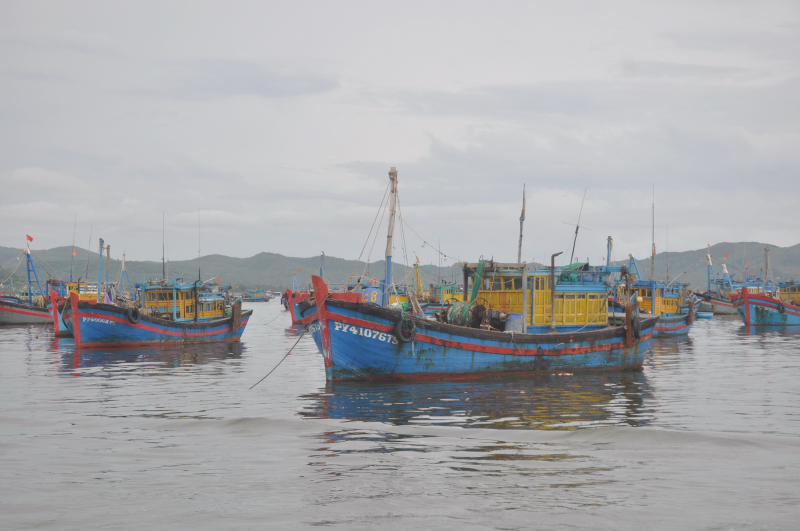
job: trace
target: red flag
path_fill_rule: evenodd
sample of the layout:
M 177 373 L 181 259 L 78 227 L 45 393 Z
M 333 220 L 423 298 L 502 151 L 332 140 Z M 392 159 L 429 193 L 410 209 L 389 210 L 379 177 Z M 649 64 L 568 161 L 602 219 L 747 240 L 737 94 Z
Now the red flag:
M 302 270 L 300 269 L 298 269 L 298 272 L 302 272 Z
M 726 260 L 729 256 L 729 253 L 726 253 L 725 258 L 726 256 Z
M 76 252 L 74 249 L 72 252 L 73 257 L 74 256 L 76 256 Z
M 33 237 L 30 237 L 32 236 L 26 234 L 26 237 L 29 242 L 32 242 L 33 241 Z

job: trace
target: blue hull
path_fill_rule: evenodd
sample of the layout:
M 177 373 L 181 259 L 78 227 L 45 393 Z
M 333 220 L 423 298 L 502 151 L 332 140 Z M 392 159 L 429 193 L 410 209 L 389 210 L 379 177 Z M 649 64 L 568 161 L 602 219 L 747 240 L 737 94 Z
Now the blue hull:
M 652 336 L 657 338 L 662 337 L 670 337 L 687 335 L 691 329 L 691 325 L 688 314 L 683 314 L 679 315 L 662 315 L 659 319 Z
M 746 287 L 742 295 L 732 299 L 736 311 L 746 325 L 761 326 L 800 326 L 800 307 L 785 303 L 775 298 L 760 294 L 752 295 L 746 293 Z
M 242 312 L 240 328 L 234 330 L 232 317 L 196 322 L 177 322 L 142 316 L 139 322 L 134 324 L 128 320 L 124 308 L 102 304 L 79 303 L 77 308 L 79 321 L 76 327 L 72 307 L 68 306 L 63 313 L 63 320 L 67 328 L 74 335 L 76 346 L 85 348 L 108 347 L 121 347 L 239 341 L 253 310 Z
M 322 309 L 312 306 L 304 312 L 311 319 L 308 328 L 325 359 L 326 375 L 328 381 L 391 379 L 416 380 L 455 379 L 549 372 L 602 370 L 640 369 L 657 319 L 653 318 L 641 320 L 641 338 L 627 346 L 624 327 L 560 334 L 514 334 L 473 329 L 408 317 L 416 326 L 416 334 L 410 342 L 400 342 L 393 329 L 400 316 L 399 312 L 373 305 L 327 300 Z

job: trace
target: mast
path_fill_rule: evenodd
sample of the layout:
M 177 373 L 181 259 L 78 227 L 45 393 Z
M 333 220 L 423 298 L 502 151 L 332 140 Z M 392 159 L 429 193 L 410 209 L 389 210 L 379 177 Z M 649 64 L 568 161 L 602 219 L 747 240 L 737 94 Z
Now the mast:
M 320 278 L 324 278 L 323 272 L 324 270 L 324 259 L 325 255 L 324 252 L 321 252 L 320 264 L 319 273 Z
M 707 294 L 711 295 L 712 291 L 711 286 L 712 280 L 716 285 L 716 276 L 713 269 L 712 262 L 710 254 L 710 243 L 708 246 L 708 251 L 706 255 L 707 261 L 707 273 L 708 281 Z
M 76 232 L 77 216 L 77 212 L 76 210 L 75 218 L 73 236 L 72 252 L 70 268 L 70 282 L 74 281 L 73 280 L 73 268 L 75 253 L 75 238 Z
M 569 264 L 571 267 L 574 254 L 578 233 L 580 227 L 579 223 L 582 215 L 582 210 L 584 206 L 585 198 L 587 189 L 585 187 L 584 195 L 582 201 L 581 208 L 579 212 L 578 223 L 577 221 L 575 232 L 572 250 Z
M 765 247 L 765 281 L 771 283 L 772 281 L 772 274 L 770 258 L 770 251 L 769 247 Z
M 166 279 L 165 256 L 165 214 L 162 210 L 162 280 Z
M 99 268 L 98 275 L 97 294 L 96 301 L 99 302 L 101 301 L 101 290 L 102 279 L 103 259 L 104 241 L 101 237 L 99 240 Z
M 653 186 L 653 191 L 652 214 L 652 246 L 651 265 L 650 276 L 649 280 L 654 280 L 655 255 L 656 255 L 655 237 L 654 212 L 654 183 Z
M 525 183 L 523 186 L 523 198 L 522 209 L 520 219 L 520 228 L 518 250 L 518 258 L 517 263 L 521 263 L 521 252 L 523 237 L 523 226 L 525 218 L 526 197 L 525 188 Z
M 397 171 L 395 167 L 391 167 L 389 174 L 390 182 L 390 191 L 389 204 L 390 212 L 388 224 L 387 244 L 385 253 L 386 263 L 383 291 L 383 305 L 386 306 L 388 302 L 388 291 L 392 281 L 392 259 L 393 237 L 396 209 L 397 181 Z
M 90 239 L 89 243 L 87 247 L 87 254 L 86 273 L 84 278 L 86 279 L 87 285 L 87 290 L 88 288 L 88 275 L 89 271 L 90 251 L 91 243 L 93 228 L 93 224 L 91 224 L 90 227 Z
M 106 289 L 108 289 L 109 282 L 110 260 L 110 245 L 106 245 L 106 270 L 105 277 Z

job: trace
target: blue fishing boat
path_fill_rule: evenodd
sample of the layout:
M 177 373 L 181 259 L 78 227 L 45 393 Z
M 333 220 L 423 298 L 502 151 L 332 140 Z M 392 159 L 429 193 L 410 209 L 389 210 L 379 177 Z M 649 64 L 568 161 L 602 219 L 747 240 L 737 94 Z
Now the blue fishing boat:
M 800 326 L 800 306 L 790 300 L 783 300 L 764 293 L 750 293 L 749 288 L 745 287 L 740 292 L 731 296 L 735 310 L 742 319 L 745 325 L 750 326 Z
M 392 243 L 397 187 L 397 171 L 390 170 L 389 223 L 386 252 L 386 271 L 375 302 L 363 302 L 356 293 L 332 293 L 321 276 L 312 276 L 314 298 L 298 306 L 303 322 L 323 355 L 327 380 L 392 380 L 460 379 L 494 376 L 566 371 L 640 369 L 658 317 L 640 318 L 635 298 L 626 307 L 626 322 L 620 326 L 609 326 L 606 302 L 607 291 L 599 287 L 611 272 L 600 268 L 561 281 L 552 262 L 550 269 L 533 275 L 535 281 L 529 284 L 527 264 L 499 264 L 485 260 L 464 266 L 465 283 L 461 301 L 449 309 L 446 323 L 413 316 L 387 306 L 389 289 L 392 285 Z M 506 301 L 506 312 L 486 298 L 487 294 Z M 502 286 L 502 293 L 493 293 L 496 281 Z
M 741 294 L 743 288 L 747 287 L 750 294 L 768 293 L 774 290 L 771 271 L 769 248 L 765 248 L 766 272 L 766 280 L 759 277 L 751 277 L 746 263 L 743 277 L 739 280 L 734 280 L 728 271 L 726 264 L 722 264 L 722 274 L 718 276 L 713 267 L 709 249 L 706 255 L 708 284 L 706 292 L 696 294 L 701 301 L 700 311 L 724 315 L 732 315 L 737 313 L 732 300 L 733 294 Z
M 654 331 L 653 337 L 665 337 L 685 335 L 689 333 L 695 317 L 698 305 L 688 288 L 688 284 L 678 285 L 674 282 L 663 282 L 651 279 L 647 280 L 642 279 L 636 260 L 631 254 L 629 261 L 629 267 L 627 271 L 635 272 L 636 278 L 626 286 L 621 285 L 617 288 L 624 298 L 634 296 L 641 297 L 640 310 L 645 315 L 652 315 L 660 317 Z
M 177 281 L 152 281 L 145 284 L 138 284 L 140 305 L 120 306 L 92 301 L 81 301 L 77 292 L 70 293 L 70 303 L 62 312 L 63 321 L 75 339 L 76 346 L 85 348 L 104 347 L 153 346 L 160 345 L 239 341 L 253 310 L 242 311 L 240 299 L 226 307 L 224 295 L 199 282 L 191 283 L 181 283 Z
M 16 325 L 45 324 L 52 321 L 51 311 L 47 307 L 46 300 L 44 296 L 45 292 L 42 288 L 30 249 L 26 245 L 21 254 L 25 257 L 28 284 L 27 295 L 23 297 L 13 295 L 0 295 L 0 325 Z M 10 273 L 13 275 L 16 269 Z M 29 241 L 33 239 L 28 237 Z
M 263 289 L 255 289 L 251 290 L 247 290 L 242 298 L 243 302 L 268 302 L 272 297 L 271 293 Z

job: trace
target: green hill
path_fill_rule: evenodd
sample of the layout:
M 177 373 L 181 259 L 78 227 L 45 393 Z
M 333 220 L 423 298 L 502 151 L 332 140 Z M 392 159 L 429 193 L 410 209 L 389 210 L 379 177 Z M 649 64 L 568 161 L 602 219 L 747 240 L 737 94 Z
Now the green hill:
M 237 258 L 220 255 L 203 256 L 200 261 L 202 279 L 220 277 L 224 283 L 246 289 L 261 286 L 275 291 L 292 286 L 292 271 L 300 270 L 301 283 L 305 286 L 312 273 L 318 273 L 320 261 L 318 256 L 299 258 L 264 252 L 248 258 Z M 711 247 L 711 255 L 716 271 L 721 274 L 721 264 L 726 261 L 731 274 L 740 275 L 747 260 L 751 274 L 758 277 L 764 267 L 764 248 L 770 246 L 773 273 L 776 278 L 800 278 L 800 244 L 786 248 L 754 242 L 739 243 L 720 243 Z M 704 289 L 706 285 L 706 248 L 691 251 L 663 253 L 657 254 L 655 264 L 657 279 L 665 279 L 668 259 L 670 279 L 689 282 L 694 289 Z M 42 283 L 48 277 L 69 278 L 71 246 L 44 250 L 35 250 L 33 254 Z M 325 278 L 335 284 L 344 283 L 355 269 L 354 280 L 364 271 L 364 263 L 357 266 L 355 261 L 325 256 Z M 161 262 L 128 260 L 127 269 L 132 282 L 162 277 L 162 266 Z M 191 281 L 198 278 L 198 260 L 174 261 L 169 264 L 168 277 Z M 0 281 L 16 266 L 15 257 L 21 253 L 19 249 L 0 247 Z M 87 278 L 87 253 L 85 249 L 76 248 L 77 253 L 74 264 L 74 278 Z M 88 258 L 88 281 L 97 281 L 98 254 L 90 251 Z M 384 261 L 369 263 L 368 276 L 381 279 L 383 275 Z M 422 266 L 425 284 L 433 283 L 439 269 L 434 265 Z M 461 281 L 460 267 L 441 268 L 445 280 Z M 14 277 L 15 286 L 26 282 L 24 255 Z M 650 256 L 637 257 L 643 278 L 649 278 Z M 121 262 L 112 258 L 109 278 L 114 281 L 118 280 Z M 395 281 L 400 282 L 408 270 L 401 264 L 395 264 Z

